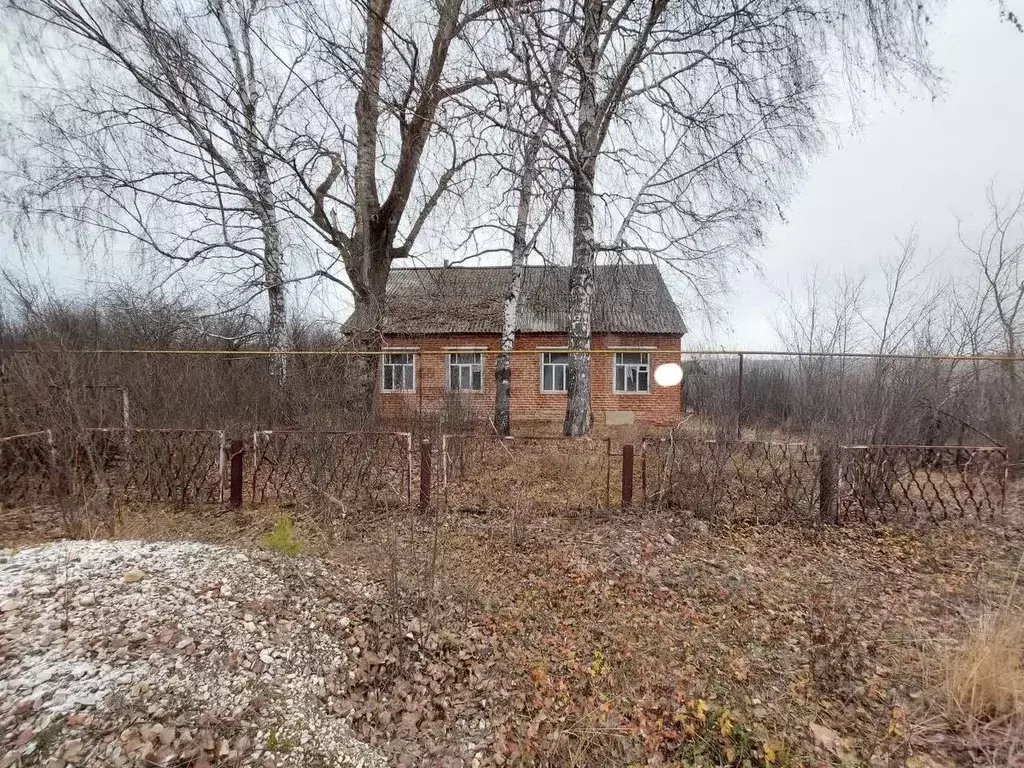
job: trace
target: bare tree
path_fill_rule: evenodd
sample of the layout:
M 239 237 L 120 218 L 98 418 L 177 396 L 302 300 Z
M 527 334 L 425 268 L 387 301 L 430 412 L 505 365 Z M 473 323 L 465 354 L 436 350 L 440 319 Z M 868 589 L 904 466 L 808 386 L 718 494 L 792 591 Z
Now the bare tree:
M 58 221 L 81 245 L 97 231 L 106 245 L 133 241 L 145 253 L 166 258 L 173 270 L 204 264 L 242 282 L 238 307 L 263 294 L 267 301 L 266 344 L 271 351 L 287 347 L 285 235 L 280 202 L 281 184 L 275 137 L 294 90 L 292 71 L 302 52 L 289 61 L 271 52 L 275 10 L 260 0 L 225 0 L 175 7 L 138 0 L 106 0 L 84 3 L 73 0 L 9 0 L 8 15 L 21 23 L 31 44 L 20 49 L 20 63 L 36 72 L 46 70 L 56 87 L 26 90 L 30 108 L 25 122 L 10 126 L 10 151 L 17 156 L 15 184 L 5 197 L 25 214 L 24 225 L 39 217 Z M 287 357 L 272 356 L 272 374 L 283 383 Z
M 1023 433 L 1021 410 L 1023 405 L 1019 371 L 1020 363 L 1014 360 L 1022 354 L 1021 335 L 1024 330 L 1024 191 L 1008 202 L 999 202 L 991 186 L 986 195 L 989 212 L 989 221 L 977 236 L 970 240 L 960 227 L 959 236 L 961 245 L 969 255 L 978 277 L 977 286 L 960 311 L 962 329 L 970 340 L 972 347 L 1001 354 L 1007 358 L 1001 365 L 1004 398 L 1002 430 L 1007 441 L 1020 440 Z
M 511 430 L 512 388 L 512 351 L 515 341 L 519 305 L 528 259 L 541 233 L 558 207 L 563 183 L 555 181 L 554 188 L 542 202 L 547 206 L 537 224 L 530 220 L 542 181 L 542 157 L 554 116 L 554 98 L 551 92 L 540 95 L 541 110 L 535 121 L 529 118 L 529 95 L 522 92 L 522 81 L 515 78 L 503 78 L 515 82 L 518 98 L 512 102 L 514 108 L 505 110 L 511 123 L 501 125 L 513 156 L 521 149 L 521 157 L 513 173 L 516 204 L 511 236 L 510 268 L 507 288 L 503 301 L 499 352 L 495 364 L 495 391 L 494 426 L 498 434 L 507 436 Z M 517 25 L 507 25 L 506 30 L 509 47 L 517 61 L 524 61 L 527 55 L 522 49 L 522 41 L 517 35 Z M 550 86 L 556 92 L 560 85 L 563 68 L 557 67 Z M 546 164 L 548 170 L 558 174 L 558 169 Z
M 462 0 L 444 0 L 435 6 L 410 9 L 394 5 L 391 0 L 372 0 L 354 5 L 346 23 L 335 24 L 334 9 L 311 2 L 304 9 L 303 29 L 316 43 L 317 65 L 303 75 L 317 114 L 292 137 L 298 154 L 290 162 L 299 184 L 298 206 L 329 249 L 326 260 L 314 272 L 350 290 L 354 309 L 346 329 L 355 347 L 372 352 L 380 349 L 385 312 L 385 290 L 392 263 L 411 256 L 422 232 L 447 195 L 457 196 L 480 154 L 471 126 L 459 133 L 454 98 L 493 80 L 493 74 L 479 67 L 474 55 L 474 28 L 494 7 L 488 0 L 470 7 Z M 367 376 L 369 398 L 374 377 Z
M 907 65 L 920 73 L 920 30 L 926 11 L 895 1 L 804 0 L 795 4 L 766 0 L 738 7 L 729 3 L 674 6 L 662 0 L 554 0 L 532 6 L 521 24 L 529 52 L 522 72 L 534 94 L 557 93 L 552 147 L 564 161 L 573 187 L 572 254 L 569 308 L 569 395 L 564 430 L 567 435 L 586 434 L 591 424 L 589 358 L 594 267 L 598 257 L 659 259 L 700 287 L 700 275 L 718 275 L 734 250 L 740 253 L 759 237 L 762 223 L 785 197 L 781 180 L 815 144 L 818 106 L 826 71 L 841 56 L 848 72 L 876 71 L 888 75 Z M 551 89 L 557 55 L 563 46 L 568 55 L 563 88 Z

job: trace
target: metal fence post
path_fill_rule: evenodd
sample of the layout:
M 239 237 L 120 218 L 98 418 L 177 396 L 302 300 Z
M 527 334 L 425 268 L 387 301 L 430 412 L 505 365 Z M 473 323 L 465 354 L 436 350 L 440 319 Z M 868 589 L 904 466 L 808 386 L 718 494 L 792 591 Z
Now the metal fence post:
M 419 510 L 424 513 L 430 505 L 432 464 L 432 456 L 431 443 L 429 439 L 422 439 L 420 446 L 420 478 L 419 501 Z
M 744 362 L 744 355 L 741 351 L 738 355 L 738 368 L 736 410 L 736 436 L 737 440 L 742 439 L 742 426 L 743 396 Z
M 229 500 L 230 506 L 237 508 L 241 506 L 243 502 L 244 452 L 244 445 L 242 439 L 233 439 L 230 443 L 229 451 L 230 467 L 230 491 Z
M 633 477 L 634 455 L 634 448 L 632 444 L 624 444 L 622 450 L 622 508 L 628 508 L 632 506 L 633 494 Z
M 1024 447 L 1021 443 L 1015 442 L 1011 442 L 1006 445 L 1005 452 L 1005 458 L 1006 470 L 1004 474 L 1004 480 L 1014 480 L 1021 475 L 1020 465 L 1024 456 Z
M 831 519 L 834 509 L 835 523 L 839 523 L 839 512 L 836 503 L 836 495 L 835 452 L 833 446 L 821 446 L 820 453 L 818 478 L 819 492 L 819 521 L 827 522 Z

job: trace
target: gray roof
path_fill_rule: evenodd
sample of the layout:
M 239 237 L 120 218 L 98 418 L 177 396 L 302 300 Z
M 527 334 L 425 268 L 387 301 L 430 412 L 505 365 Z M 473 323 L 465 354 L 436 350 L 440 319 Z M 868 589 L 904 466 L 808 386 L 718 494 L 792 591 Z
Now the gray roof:
M 499 333 L 501 329 L 501 310 L 510 275 L 510 267 L 393 268 L 388 281 L 384 333 L 402 335 L 477 333 Z M 686 327 L 656 265 L 598 265 L 595 272 L 593 332 L 684 335 Z M 565 266 L 528 266 L 518 309 L 517 331 L 525 333 L 567 333 L 569 268 Z

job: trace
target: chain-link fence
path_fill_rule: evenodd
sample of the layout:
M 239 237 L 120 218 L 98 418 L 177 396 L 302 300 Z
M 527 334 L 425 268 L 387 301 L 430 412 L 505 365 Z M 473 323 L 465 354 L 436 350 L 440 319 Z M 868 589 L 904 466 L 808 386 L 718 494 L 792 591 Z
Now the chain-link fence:
M 741 519 L 759 522 L 812 519 L 818 513 L 818 476 L 819 456 L 815 446 L 802 443 L 716 440 L 674 433 L 670 437 L 647 437 L 642 440 L 639 466 L 641 497 L 644 504 L 685 509 L 707 519 Z
M 690 421 L 719 438 L 795 442 L 811 440 L 851 444 L 896 445 L 1006 445 L 1024 433 L 1024 392 L 1019 383 L 1024 373 L 1024 362 L 997 358 L 917 355 L 837 354 L 780 352 L 736 352 L 687 350 L 684 356 L 683 402 Z
M 847 446 L 840 449 L 837 471 L 836 514 L 840 522 L 856 520 L 885 522 L 912 519 L 942 520 L 967 517 L 992 518 L 1002 510 L 1006 493 L 1007 458 L 1005 449 L 996 447 L 924 446 L 884 446 Z
M 224 499 L 225 477 L 225 434 L 218 430 L 148 429 L 90 428 L 83 431 L 73 438 L 70 456 L 70 493 L 74 496 L 89 495 L 104 486 L 115 499 L 179 503 L 218 503 Z

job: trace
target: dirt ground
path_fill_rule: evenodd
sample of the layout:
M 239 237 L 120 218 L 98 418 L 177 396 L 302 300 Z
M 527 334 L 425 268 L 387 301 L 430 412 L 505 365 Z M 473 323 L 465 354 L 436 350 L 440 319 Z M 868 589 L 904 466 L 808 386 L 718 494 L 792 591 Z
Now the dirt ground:
M 322 509 L 268 508 L 241 510 L 123 508 L 116 526 L 116 538 L 191 539 L 248 547 L 269 545 L 263 537 L 283 514 L 294 518 L 302 555 L 377 574 L 385 598 L 360 607 L 366 638 L 347 713 L 358 736 L 380 747 L 400 765 L 856 765 L 899 766 L 1008 765 L 1014 761 L 1007 738 L 983 743 L 951 727 L 941 698 L 942 660 L 987 608 L 1017 604 L 1016 578 L 1024 543 L 1020 529 L 1004 525 L 931 524 L 914 530 L 882 527 L 714 526 L 676 515 L 612 513 L 542 516 L 523 511 L 500 516 L 380 511 L 360 518 Z M 0 545 L 11 547 L 60 536 L 59 513 L 41 509 L 1 512 Z M 475 733 L 472 753 L 465 753 L 466 732 Z M 98 525 L 91 534 L 110 535 Z

